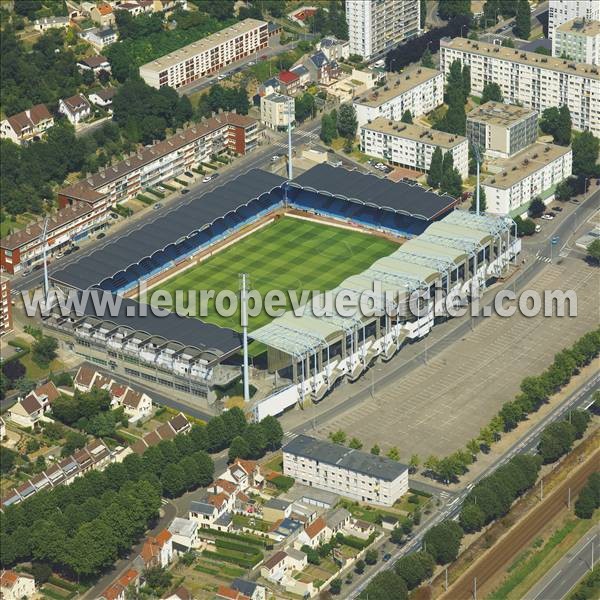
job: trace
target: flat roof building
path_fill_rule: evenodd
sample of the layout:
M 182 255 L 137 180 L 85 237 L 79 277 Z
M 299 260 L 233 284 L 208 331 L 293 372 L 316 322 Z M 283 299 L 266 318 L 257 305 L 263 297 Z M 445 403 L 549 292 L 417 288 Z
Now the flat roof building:
M 574 18 L 584 18 L 588 20 L 600 20 L 600 0 L 550 0 L 549 8 L 548 29 L 548 37 L 552 40 L 555 31 L 560 25 Z
M 538 127 L 537 123 L 538 115 L 535 109 L 520 106 L 490 101 L 473 109 L 467 114 L 466 129 L 467 137 L 470 143 L 479 147 L 481 151 L 491 157 L 497 157 L 506 158 L 515 154 L 533 143 L 537 140 Z
M 393 460 L 305 435 L 299 435 L 283 448 L 283 474 L 294 478 L 300 483 L 335 492 L 350 498 L 375 504 L 390 506 L 399 498 L 408 491 L 408 467 Z
M 492 166 L 496 172 L 484 180 L 482 185 L 485 191 L 488 212 L 503 215 L 517 216 L 526 213 L 530 203 L 534 198 L 539 196 L 546 204 L 553 200 L 556 187 L 559 183 L 572 175 L 572 153 L 571 148 L 550 144 L 536 143 L 519 153 Z
M 464 180 L 468 177 L 468 142 L 466 137 L 435 130 L 419 125 L 393 121 L 381 117 L 361 127 L 360 134 L 361 151 L 367 154 L 387 161 L 393 164 L 417 169 L 421 171 L 428 171 L 433 153 L 438 146 L 443 153 L 451 152 L 456 167 Z
M 440 65 L 444 73 L 448 75 L 452 61 L 459 60 L 462 64 L 470 66 L 472 94 L 481 95 L 486 84 L 497 83 L 500 87 L 504 100 L 511 104 L 521 104 L 534 109 L 539 113 L 550 107 L 567 105 L 570 111 L 574 128 L 581 131 L 589 130 L 600 137 L 600 73 L 597 66 L 587 64 L 575 63 L 571 61 L 463 38 L 445 39 L 440 41 Z
M 555 57 L 565 57 L 570 60 L 580 63 L 584 63 L 597 65 L 600 64 L 600 20 L 595 20 L 591 21 L 582 18 L 578 18 L 566 22 L 556 28 L 552 40 L 552 55 Z
M 387 73 L 387 82 L 382 87 L 373 89 L 354 99 L 353 103 L 356 111 L 358 124 L 360 126 L 379 117 L 400 121 L 402 114 L 409 109 L 413 117 L 428 113 L 443 104 L 443 95 L 444 77 L 442 72 L 424 67 L 413 67 L 407 69 L 400 74 Z
M 277 93 L 273 93 L 267 96 L 262 96 L 260 101 L 261 115 L 261 122 L 267 127 L 274 130 L 281 130 L 288 127 L 288 123 L 295 122 L 295 103 L 293 98 L 289 96 Z
M 267 47 L 269 34 L 267 22 L 254 19 L 246 19 L 242 21 L 141 66 L 140 75 L 148 85 L 158 88 L 167 85 L 176 88 L 186 85 L 200 78 L 213 74 L 229 64 Z

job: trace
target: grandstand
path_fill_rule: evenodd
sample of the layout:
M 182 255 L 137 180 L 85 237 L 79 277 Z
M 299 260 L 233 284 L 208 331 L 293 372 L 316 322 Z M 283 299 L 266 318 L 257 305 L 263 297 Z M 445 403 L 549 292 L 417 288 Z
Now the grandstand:
M 203 195 L 189 194 L 189 202 L 124 236 L 120 237 L 51 276 L 54 286 L 63 291 L 95 289 L 131 298 L 140 282 L 155 286 L 196 264 L 200 260 L 281 216 L 289 215 L 385 236 L 399 241 L 419 234 L 454 208 L 455 199 L 404 183 L 392 183 L 379 177 L 320 164 L 291 182 L 256 168 Z M 239 375 L 239 369 L 232 357 L 240 348 L 238 334 L 231 329 L 176 315 L 165 318 L 135 315 L 136 302 L 127 299 L 116 316 L 99 315 L 91 300 L 84 303 L 83 313 L 59 316 L 56 312 L 48 319 L 48 325 L 69 333 L 79 345 L 106 350 L 115 363 L 123 361 L 139 365 L 128 374 L 136 377 L 146 369 L 161 371 L 155 378 L 160 383 L 209 397 L 213 384 L 223 384 Z M 372 269 L 388 268 L 386 264 L 376 261 Z M 413 267 L 412 271 L 423 271 L 423 266 Z M 355 336 L 352 341 L 356 345 L 360 336 Z

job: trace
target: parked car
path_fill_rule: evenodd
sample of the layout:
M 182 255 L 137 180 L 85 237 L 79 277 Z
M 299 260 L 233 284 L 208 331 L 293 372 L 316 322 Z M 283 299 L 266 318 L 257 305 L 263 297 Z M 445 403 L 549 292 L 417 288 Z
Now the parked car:
M 22 272 L 21 276 L 24 277 L 28 276 L 31 272 L 31 270 L 30 269 L 26 269 Z
M 551 215 L 549 214 L 545 214 L 541 216 L 541 219 L 546 220 L 552 220 L 555 218 Z
M 158 210 L 162 208 L 162 204 L 159 202 L 158 202 L 153 205 L 153 210 Z
M 213 173 L 212 178 L 213 179 L 218 178 L 220 174 L 218 172 L 214 172 L 216 173 Z
M 193 178 L 193 176 L 194 176 L 192 172 L 188 171 L 184 172 L 184 175 L 188 177 L 189 178 Z
M 103 232 L 99 233 L 96 237 L 96 239 L 100 240 L 101 239 L 105 237 L 107 235 Z
M 391 554 L 389 553 L 385 553 L 383 557 L 383 561 L 386 562 L 390 560 L 391 558 Z
M 226 75 L 224 74 L 220 74 L 217 76 L 217 80 L 220 81 L 224 80 L 226 77 Z
M 78 251 L 81 248 L 77 245 L 73 245 L 75 246 L 72 246 L 71 251 L 74 252 Z
M 183 194 L 181 195 L 189 193 L 190 190 L 186 188 L 185 188 L 181 190 L 181 194 Z
M 32 269 L 34 271 L 35 271 L 39 270 L 43 268 L 43 263 L 39 263 L 35 265 L 34 265 Z M 66 251 L 65 254 L 67 253 Z
M 256 62 L 254 61 L 250 61 L 246 64 L 248 64 L 248 66 L 252 66 L 256 64 Z
M 115 220 L 119 218 L 119 215 L 116 213 L 111 213 L 110 216 L 110 218 L 115 219 Z
M 558 206 L 556 206 L 552 208 L 553 211 L 558 212 L 562 212 L 562 207 Z
M 209 175 L 207 175 L 203 177 L 202 182 L 206 183 L 211 181 L 212 177 Z
M 540 224 L 536 224 L 535 227 L 535 232 L 538 233 L 542 230 L 542 228 Z
M 275 161 L 279 160 L 280 156 L 278 155 L 274 155 L 271 157 L 271 161 L 273 162 L 277 162 Z

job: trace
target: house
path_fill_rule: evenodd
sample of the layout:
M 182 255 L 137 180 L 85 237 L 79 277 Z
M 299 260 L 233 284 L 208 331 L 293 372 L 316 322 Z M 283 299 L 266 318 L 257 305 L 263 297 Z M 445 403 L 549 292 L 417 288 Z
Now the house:
M 29 393 L 24 399 L 20 399 L 17 403 L 10 407 L 8 411 L 9 419 L 21 426 L 26 427 L 34 427 L 40 420 L 44 418 L 46 413 L 50 411 L 52 402 L 58 398 L 60 394 L 53 382 L 48 382 Z
M 171 594 L 167 596 L 163 596 L 163 600 L 193 600 L 193 596 L 189 590 L 183 586 L 180 586 L 174 590 Z
M 6 427 L 4 419 L 0 417 L 0 441 L 3 441 L 6 436 Z
M 239 578 L 237 578 L 231 583 L 230 587 L 240 593 L 252 600 L 266 600 L 266 589 L 264 586 L 260 585 L 255 582 Z
M 124 11 L 128 12 L 132 17 L 135 17 L 146 12 L 142 6 L 136 2 L 123 2 L 116 7 L 117 10 Z
M 165 568 L 173 559 L 173 552 L 172 535 L 166 528 L 156 536 L 151 536 L 145 541 L 139 556 L 136 560 L 142 563 L 145 569 L 156 567 Z
M 244 460 L 237 458 L 221 476 L 221 478 L 233 482 L 243 491 L 249 488 L 258 487 L 263 483 L 264 479 L 260 470 L 260 466 L 256 461 Z
M 0 574 L 0 597 L 4 600 L 21 600 L 24 598 L 32 598 L 36 592 L 36 588 L 35 581 L 33 576 L 22 572 L 18 573 L 12 570 L 3 570 Z
M 116 21 L 114 12 L 110 4 L 102 3 L 92 8 L 90 12 L 90 18 L 96 23 L 102 27 L 106 27 L 114 25 Z
M 82 71 L 88 70 L 92 70 L 96 74 L 103 70 L 109 72 L 111 71 L 111 66 L 108 60 L 105 56 L 97 54 L 90 57 L 79 60 L 77 63 L 78 68 Z
M 309 70 L 301 64 L 291 67 L 290 72 L 294 74 L 298 77 L 300 86 L 306 86 L 311 82 Z
M 350 54 L 350 42 L 336 39 L 335 37 L 325 37 L 316 44 L 316 49 L 324 53 L 328 60 L 333 60 L 337 61 L 348 58 Z
M 258 95 L 261 97 L 270 95 L 274 93 L 280 93 L 280 84 L 279 80 L 275 77 L 272 78 L 268 79 L 259 85 L 258 91 Z
M 285 558 L 286 566 L 288 572 L 297 571 L 302 571 L 306 567 L 308 563 L 306 554 L 300 550 L 290 548 L 286 550 L 287 557 Z
M 191 501 L 188 513 L 189 519 L 195 519 L 201 528 L 211 528 L 219 515 L 219 512 L 216 506 L 207 502 L 195 501 Z
M 304 544 L 314 549 L 324 543 L 326 543 L 332 538 L 332 532 L 323 518 L 319 516 L 316 520 L 309 524 L 306 524 L 303 530 L 296 539 L 295 546 L 300 549 Z
M 29 109 L 11 116 L 5 119 L 0 122 L 0 138 L 7 138 L 20 145 L 24 142 L 41 137 L 48 129 L 54 125 L 54 119 L 44 104 L 38 104 Z
M 331 531 L 333 535 L 344 530 L 352 521 L 352 517 L 351 513 L 347 510 L 343 508 L 336 508 L 326 517 L 325 521 L 327 525 Z
M 113 98 L 116 92 L 116 88 L 106 88 L 89 93 L 89 101 L 93 104 L 105 108 L 112 106 Z
M 290 95 L 294 95 L 298 91 L 300 87 L 300 83 L 299 76 L 292 72 L 288 70 L 282 70 L 277 77 L 280 85 L 280 91 L 285 94 Z
M 173 550 L 176 552 L 183 553 L 198 547 L 200 543 L 198 535 L 198 521 L 194 519 L 188 519 L 177 517 L 170 524 L 168 529 L 172 536 Z
M 90 43 L 97 49 L 101 50 L 105 47 L 113 43 L 117 42 L 117 34 L 112 28 L 108 27 L 106 28 L 92 28 L 84 31 L 81 35 L 81 37 Z
M 124 407 L 125 413 L 129 418 L 129 422 L 135 422 L 150 417 L 152 413 L 152 399 L 147 394 L 138 392 L 128 387 L 119 405 Z
M 268 580 L 276 583 L 282 580 L 286 572 L 286 560 L 288 555 L 285 551 L 281 550 L 275 553 L 264 562 L 261 568 L 261 576 Z
M 271 498 L 263 505 L 263 520 L 270 522 L 274 522 L 290 517 L 292 509 L 292 505 L 290 502 L 276 498 Z
M 58 111 L 62 114 L 64 114 L 71 123 L 75 125 L 83 121 L 89 117 L 91 113 L 91 106 L 85 97 L 81 94 L 76 95 L 66 99 L 60 99 Z
M 67 28 L 70 23 L 69 17 L 57 16 L 53 16 L 51 17 L 46 17 L 39 19 L 35 20 L 34 25 L 34 29 L 43 33 L 51 29 L 58 29 Z
M 362 520 L 357 519 L 350 523 L 347 528 L 350 534 L 363 539 L 367 539 L 370 535 L 376 531 L 375 527 L 372 523 Z
M 73 384 L 76 389 L 82 392 L 90 392 L 92 388 L 96 387 L 99 388 L 104 388 L 109 383 L 109 379 L 91 367 L 85 365 L 80 367 L 73 381 Z
M 382 516 L 381 522 L 382 528 L 387 531 L 391 531 L 397 527 L 399 522 L 397 518 L 393 516 L 389 515 Z
M 182 10 L 187 10 L 187 0 L 153 0 L 153 12 L 165 12 L 167 15 L 174 10 L 178 8 Z
M 340 74 L 340 67 L 336 60 L 329 60 L 322 50 L 307 58 L 302 62 L 303 66 L 309 71 L 311 81 L 315 81 L 321 84 L 327 84 L 333 79 L 339 78 Z
M 132 589 L 136 591 L 139 589 L 140 575 L 136 569 L 129 569 L 105 590 L 99 600 L 125 600 L 128 596 L 128 589 Z

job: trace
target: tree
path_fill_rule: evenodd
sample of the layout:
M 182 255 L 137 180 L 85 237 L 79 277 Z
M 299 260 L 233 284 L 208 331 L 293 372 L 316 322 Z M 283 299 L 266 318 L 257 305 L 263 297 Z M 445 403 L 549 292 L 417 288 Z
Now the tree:
M 163 486 L 164 494 L 168 497 L 177 497 L 184 491 L 186 483 L 186 475 L 182 467 L 178 464 L 171 463 L 166 466 L 161 475 L 161 481 Z
M 469 503 L 465 505 L 461 511 L 459 519 L 460 525 L 466 533 L 478 531 L 482 528 L 485 522 L 485 516 L 480 506 L 476 504 Z
M 426 25 L 427 9 L 427 4 L 426 0 L 420 0 L 419 4 L 420 16 L 420 27 L 424 30 Z M 422 66 L 426 66 L 428 65 L 424 65 Z
M 62 456 L 68 456 L 72 454 L 77 450 L 85 446 L 87 442 L 87 436 L 81 433 L 74 431 L 70 431 L 66 434 L 65 441 L 62 451 Z
M 392 460 L 399 461 L 400 459 L 400 453 L 398 448 L 394 446 L 394 447 L 390 448 L 386 456 Z
M 440 190 L 444 193 L 446 193 L 454 197 L 460 196 L 462 192 L 462 179 L 458 170 L 454 168 L 453 157 L 452 153 L 449 151 L 443 155 L 442 172 L 442 177 L 440 185 Z
M 557 128 L 554 134 L 554 143 L 564 146 L 568 146 L 571 142 L 572 130 L 572 121 L 569 109 L 567 105 L 562 105 L 559 110 L 559 114 Z
M 236 458 L 240 458 L 245 459 L 249 457 L 250 453 L 250 449 L 248 443 L 244 438 L 240 436 L 236 436 L 232 441 L 229 448 L 228 454 L 228 458 L 229 462 L 233 462 Z
M 317 550 L 307 545 L 302 545 L 301 550 L 307 555 L 307 559 L 310 564 L 320 565 L 321 558 Z
M 412 124 L 413 122 L 413 117 L 411 111 L 407 109 L 402 115 L 401 118 L 401 122 Z
M 354 106 L 350 104 L 343 104 L 340 108 L 337 115 L 337 129 L 340 136 L 354 138 L 356 134 L 358 124 L 356 117 L 356 112 Z
M 472 439 L 467 442 L 466 446 L 468 453 L 469 451 L 474 458 L 480 451 L 480 445 L 477 439 Z
M 587 254 L 586 259 L 592 264 L 596 265 L 600 265 L 600 239 L 596 239 L 590 243 L 587 247 Z
M 94 83 L 95 79 L 94 71 L 90 69 L 87 69 L 83 71 L 82 76 L 82 80 L 85 85 L 90 86 Z
M 363 447 L 363 443 L 357 438 L 356 437 L 352 437 L 349 443 L 350 448 L 359 450 Z
M 555 196 L 557 200 L 564 202 L 568 201 L 573 195 L 573 190 L 570 181 L 567 179 L 558 184 L 555 191 Z
M 331 144 L 332 140 L 337 136 L 337 115 L 336 111 L 332 111 L 332 113 L 328 114 L 324 114 L 321 119 L 321 127 L 320 138 L 323 142 L 327 144 Z
M 414 589 L 433 574 L 435 563 L 432 556 L 428 552 L 420 551 L 415 553 L 407 555 L 399 559 L 394 568 L 396 574 L 402 578 L 405 582 L 408 590 Z
M 484 85 L 481 100 L 481 105 L 489 101 L 503 102 L 504 101 L 502 93 L 500 86 L 496 83 L 489 83 Z
M 595 510 L 598 506 L 594 498 L 594 495 L 591 489 L 585 486 L 581 491 L 577 500 L 575 503 L 575 513 L 578 518 L 583 519 L 589 519 L 592 517 Z
M 314 96 L 306 91 L 302 96 L 295 97 L 295 117 L 297 121 L 301 123 L 313 115 L 315 107 L 315 103 Z
M 342 580 L 339 578 L 335 578 L 335 579 L 331 581 L 330 587 L 330 591 L 335 595 L 337 595 L 341 592 L 342 586 Z
M 3 445 L 0 448 L 0 472 L 4 474 L 9 473 L 13 468 L 16 462 L 18 455 L 17 453 Z
M 144 571 L 143 576 L 147 587 L 153 591 L 155 597 L 162 597 L 164 593 L 170 587 L 173 576 L 171 573 L 164 568 L 158 567 L 153 567 Z
M 354 571 L 359 575 L 363 573 L 365 569 L 365 564 L 364 560 L 360 559 L 355 563 Z
M 544 464 L 553 462 L 571 450 L 576 434 L 575 428 L 569 423 L 565 421 L 560 421 L 549 425 L 543 430 L 538 447 L 538 451 L 543 460 Z
M 479 204 L 480 213 L 485 213 L 487 208 L 485 189 L 480 185 Z M 471 212 L 476 212 L 477 208 L 477 202 L 476 189 L 472 197 L 470 209 Z
M 451 520 L 446 520 L 428 530 L 423 539 L 429 554 L 431 554 L 437 564 L 446 564 L 455 560 L 458 555 L 463 534 L 462 529 L 459 524 Z
M 432 55 L 429 49 L 430 48 L 426 48 L 421 58 L 421 66 L 428 68 L 435 68 L 434 61 L 433 63 Z M 421 3 L 424 4 L 424 1 Z
M 377 563 L 378 557 L 378 553 L 376 549 L 368 549 L 365 555 L 364 559 L 367 565 L 373 565 Z
M 248 444 L 249 448 L 249 456 L 247 457 L 254 460 L 259 458 L 264 455 L 267 444 L 263 431 L 259 423 L 253 423 L 248 425 L 243 434 L 244 438 Z
M 578 176 L 583 177 L 588 177 L 600 174 L 600 170 L 596 164 L 598 160 L 600 145 L 600 140 L 590 131 L 585 131 L 575 135 L 572 143 L 573 161 L 573 173 Z
M 49 336 L 43 336 L 34 342 L 31 348 L 33 361 L 40 366 L 45 367 L 57 357 L 58 342 L 56 338 Z
M 511 39 L 513 38 L 504 38 L 502 41 L 501 45 L 504 47 L 513 48 L 515 48 L 515 45 L 513 40 Z
M 528 40 L 531 32 L 531 14 L 530 5 L 528 0 L 519 0 L 516 13 L 514 31 L 516 36 L 524 40 Z
M 33 562 L 31 568 L 31 572 L 34 577 L 36 584 L 40 586 L 47 582 L 52 575 L 52 570 L 50 566 L 44 563 L 37 562 Z
M 328 438 L 333 442 L 339 444 L 344 444 L 346 441 L 347 437 L 346 433 L 342 430 L 341 429 L 334 432 L 330 432 Z
M 371 454 L 376 455 L 378 456 L 380 453 L 380 447 L 376 444 L 371 448 L 370 452 Z
M 527 236 L 532 235 L 535 231 L 535 224 L 532 220 L 527 218 L 523 220 L 520 216 L 516 216 L 514 220 L 517 226 L 517 234 L 520 236 Z
M 575 439 L 581 439 L 587 428 L 591 418 L 591 416 L 589 412 L 581 410 L 574 410 L 569 413 L 569 421 L 574 428 L 575 432 Z
M 531 202 L 528 211 L 528 215 L 531 217 L 540 217 L 545 211 L 546 207 L 544 203 L 540 197 L 536 196 Z
M 404 532 L 402 528 L 403 527 L 395 526 L 390 535 L 390 541 L 395 544 L 401 544 L 403 540 L 404 536 Z
M 417 454 L 413 454 L 410 458 L 409 463 L 409 468 L 410 472 L 415 473 L 416 473 L 420 464 L 420 458 Z
M 466 102 L 470 95 L 471 91 L 471 73 L 469 65 L 464 65 L 462 69 L 462 82 L 463 86 L 464 102 Z
M 440 146 L 436 146 L 431 159 L 430 165 L 429 172 L 427 176 L 427 182 L 431 187 L 438 188 L 441 182 L 443 174 L 443 154 Z
M 264 435 L 268 450 L 275 450 L 281 447 L 283 436 L 283 430 L 279 421 L 274 417 L 269 415 L 263 419 L 260 423 Z
M 439 3 L 438 14 L 443 20 L 448 20 L 459 15 L 471 16 L 471 4 L 470 0 L 445 0 Z
M 404 580 L 393 571 L 389 570 L 384 570 L 376 575 L 359 597 L 362 600 L 406 600 L 408 597 L 408 592 Z

